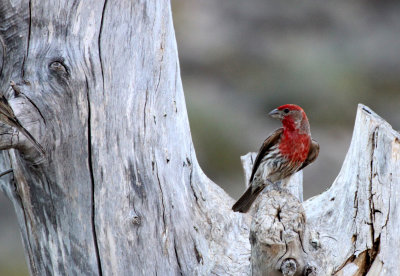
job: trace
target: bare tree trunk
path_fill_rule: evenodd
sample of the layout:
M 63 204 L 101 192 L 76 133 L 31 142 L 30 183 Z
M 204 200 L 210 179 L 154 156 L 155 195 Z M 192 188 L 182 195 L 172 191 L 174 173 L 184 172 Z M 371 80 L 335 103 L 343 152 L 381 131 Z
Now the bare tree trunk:
M 192 144 L 180 76 L 176 45 L 169 1 L 119 1 L 115 3 L 107 1 L 2 1 L 0 8 L 0 34 L 3 47 L 2 89 L 20 121 L 46 149 L 47 161 L 34 165 L 40 161 L 22 135 L 13 140 L 5 134 L 0 137 L 2 149 L 15 148 L 3 155 L 2 168 L 7 169 L 12 166 L 14 174 L 3 177 L 2 187 L 14 203 L 20 224 L 31 273 L 35 275 L 152 275 L 229 273 L 234 274 L 245 274 L 249 266 L 248 218 L 230 212 L 232 198 L 205 177 L 198 165 Z M 17 82 L 21 93 L 17 95 L 9 87 L 9 80 Z
M 46 150 L 46 159 L 42 158 L 25 137 L 9 126 L 0 124 L 0 148 L 9 150 L 3 152 L 0 168 L 3 172 L 12 167 L 13 173 L 1 177 L 0 187 L 13 202 L 19 222 L 31 275 L 246 275 L 252 274 L 285 275 L 317 274 L 360 275 L 369 271 L 386 271 L 396 273 L 400 253 L 389 250 L 398 247 L 399 240 L 396 235 L 398 211 L 397 200 L 399 177 L 399 135 L 386 123 L 365 107 L 360 106 L 353 141 L 341 173 L 330 190 L 302 204 L 301 174 L 291 179 L 287 190 L 265 192 L 260 198 L 252 216 L 233 213 L 230 208 L 234 200 L 204 175 L 198 164 L 192 143 L 181 82 L 169 1 L 32 1 L 4 0 L 0 5 L 0 54 L 1 90 L 6 96 L 16 116 Z M 15 81 L 18 85 L 10 88 L 9 81 Z

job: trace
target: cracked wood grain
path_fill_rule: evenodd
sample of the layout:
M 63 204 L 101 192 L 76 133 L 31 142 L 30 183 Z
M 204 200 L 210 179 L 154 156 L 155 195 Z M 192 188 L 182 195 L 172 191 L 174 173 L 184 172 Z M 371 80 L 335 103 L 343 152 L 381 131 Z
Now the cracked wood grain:
M 400 152 L 399 133 L 393 130 L 391 126 L 366 106 L 359 105 L 351 144 L 340 173 L 330 189 L 324 193 L 309 200 L 304 203 L 308 222 L 319 233 L 321 246 L 323 247 L 325 265 L 323 273 L 341 275 L 397 275 L 399 263 L 399 253 L 393 249 L 398 247 L 400 241 L 397 237 L 396 232 L 399 226 L 397 220 L 393 219 L 400 211 L 397 207 L 393 207 L 393 202 L 397 202 L 396 196 L 399 192 L 399 182 Z
M 232 199 L 203 174 L 197 162 L 190 135 L 182 88 L 169 1 L 121 1 L 112 5 L 105 1 L 60 1 L 56 4 L 50 1 L 18 1 L 4 1 L 1 7 L 0 36 L 5 46 L 1 87 L 4 94 L 10 79 L 14 81 L 40 113 L 45 126 L 45 135 L 38 133 L 39 138 L 44 136 L 48 152 L 48 162 L 34 166 L 22 154 L 22 150 L 12 150 L 10 165 L 13 169 L 15 182 L 1 185 L 15 204 L 32 275 L 144 275 L 148 274 L 219 275 L 223 274 L 246 275 L 249 268 L 248 220 L 229 211 Z M 5 138 L 12 129 L 1 125 Z

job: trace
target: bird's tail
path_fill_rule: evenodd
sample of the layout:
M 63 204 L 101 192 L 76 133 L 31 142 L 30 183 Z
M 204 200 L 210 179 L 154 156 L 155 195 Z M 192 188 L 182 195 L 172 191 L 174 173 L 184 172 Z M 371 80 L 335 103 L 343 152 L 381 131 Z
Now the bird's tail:
M 264 187 L 258 187 L 255 189 L 253 191 L 251 186 L 249 186 L 247 190 L 245 192 L 237 201 L 233 206 L 232 209 L 235 212 L 247 213 L 252 204 L 257 197 L 260 192 L 262 191 Z

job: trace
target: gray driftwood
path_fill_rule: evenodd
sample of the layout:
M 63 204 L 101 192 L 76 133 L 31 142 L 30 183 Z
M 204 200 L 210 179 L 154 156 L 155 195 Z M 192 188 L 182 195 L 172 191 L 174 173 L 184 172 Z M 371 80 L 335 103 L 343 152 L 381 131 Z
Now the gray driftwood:
M 318 274 L 357 275 L 385 273 L 395 275 L 399 266 L 398 208 L 399 182 L 399 135 L 385 122 L 366 107 L 359 106 L 353 141 L 341 172 L 331 189 L 319 196 L 302 203 L 301 174 L 292 179 L 284 189 L 266 191 L 260 198 L 250 214 L 243 215 L 230 211 L 234 200 L 204 175 L 197 161 L 191 138 L 181 81 L 169 1 L 42 1 L 2 0 L 0 7 L 0 88 L 20 121 L 45 149 L 46 157 L 40 156 L 22 134 L 7 125 L 0 124 L 1 172 L 12 169 L 13 173 L 2 175 L 0 186 L 13 203 L 17 214 L 30 272 L 34 275 L 243 275 L 255 274 L 284 275 Z

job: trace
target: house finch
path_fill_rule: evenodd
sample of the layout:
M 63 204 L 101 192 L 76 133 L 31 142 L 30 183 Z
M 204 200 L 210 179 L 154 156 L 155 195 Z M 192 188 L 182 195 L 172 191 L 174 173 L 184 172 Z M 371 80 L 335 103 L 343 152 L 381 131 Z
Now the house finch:
M 271 117 L 279 119 L 282 123 L 283 127 L 276 130 L 265 140 L 259 151 L 252 169 L 252 173 L 249 181 L 250 185 L 246 191 L 232 207 L 233 211 L 245 213 L 249 210 L 253 202 L 263 189 L 269 184 L 283 179 L 302 169 L 312 162 L 317 158 L 319 151 L 319 144 L 311 138 L 310 126 L 306 115 L 302 108 L 296 105 L 288 104 L 279 107 L 273 110 L 269 114 Z

